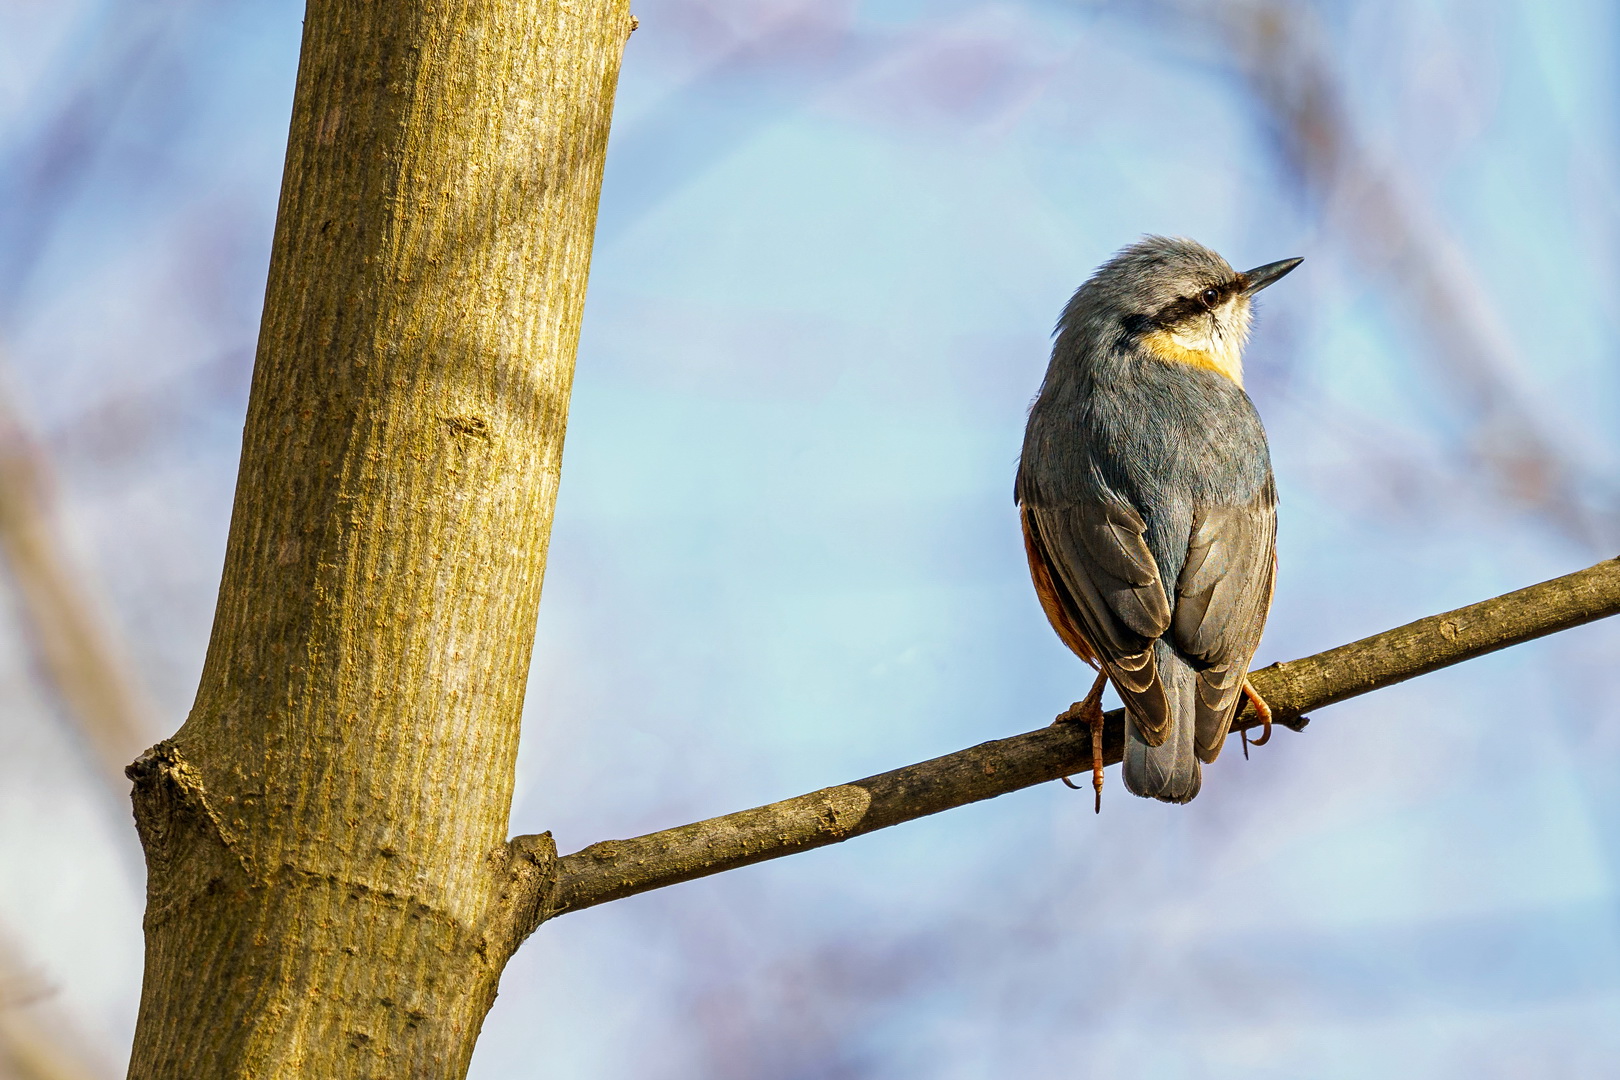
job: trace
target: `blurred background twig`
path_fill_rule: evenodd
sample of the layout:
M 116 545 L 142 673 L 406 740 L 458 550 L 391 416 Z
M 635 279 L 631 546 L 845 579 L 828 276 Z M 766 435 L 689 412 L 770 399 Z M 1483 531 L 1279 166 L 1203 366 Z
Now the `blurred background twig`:
M 1426 362 L 1468 427 L 1462 446 L 1507 501 L 1539 515 L 1572 542 L 1595 554 L 1614 547 L 1620 490 L 1610 473 L 1583 464 L 1579 445 L 1562 435 L 1533 382 L 1524 377 L 1525 359 L 1500 311 L 1503 301 L 1492 297 L 1447 229 L 1401 179 L 1401 169 L 1359 134 L 1322 18 L 1308 5 L 1282 0 L 1136 0 L 1111 7 L 1149 22 L 1167 43 L 1210 62 L 1229 66 L 1249 89 L 1281 163 L 1334 240 L 1384 292 L 1422 341 L 1413 354 Z
M 28 626 L 24 636 L 32 650 L 40 677 L 60 703 L 62 718 L 77 730 L 116 795 L 125 797 L 129 788 L 122 769 L 153 739 L 156 726 L 116 634 L 83 587 L 88 575 L 72 564 L 72 547 L 59 532 L 51 476 L 38 442 L 24 428 L 12 402 L 0 382 L 0 552 L 21 600 Z
M 118 1074 L 104 1061 L 96 1060 L 72 1022 L 52 1000 L 51 988 L 21 960 L 12 938 L 0 928 L 0 1077 L 4 1080 L 108 1080 Z

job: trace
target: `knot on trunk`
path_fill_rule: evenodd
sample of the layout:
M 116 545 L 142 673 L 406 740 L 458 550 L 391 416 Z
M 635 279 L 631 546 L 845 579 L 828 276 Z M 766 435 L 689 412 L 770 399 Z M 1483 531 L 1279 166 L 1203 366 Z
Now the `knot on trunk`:
M 549 832 L 515 837 L 492 854 L 491 862 L 502 879 L 500 888 L 493 901 L 484 934 L 483 951 L 500 966 L 545 921 L 557 913 L 558 860 L 555 842 Z
M 132 793 L 133 813 L 147 863 L 147 907 L 144 922 L 149 929 L 171 917 L 189 898 L 245 884 L 255 876 L 242 850 L 239 837 L 218 814 L 210 800 L 200 771 L 186 760 L 173 740 L 160 741 L 124 770 L 134 785 Z

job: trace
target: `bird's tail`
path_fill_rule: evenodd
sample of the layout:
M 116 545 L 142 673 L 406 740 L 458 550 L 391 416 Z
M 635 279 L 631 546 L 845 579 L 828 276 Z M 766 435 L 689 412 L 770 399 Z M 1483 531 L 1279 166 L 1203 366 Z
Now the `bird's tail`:
M 1149 746 L 1140 736 L 1134 723 L 1127 719 L 1123 771 L 1126 787 L 1134 794 L 1174 803 L 1185 803 L 1194 798 L 1200 789 L 1201 771 L 1194 749 L 1196 702 L 1196 674 L 1162 637 L 1154 645 L 1157 667 L 1170 706 L 1171 726 L 1165 741 L 1158 747 Z

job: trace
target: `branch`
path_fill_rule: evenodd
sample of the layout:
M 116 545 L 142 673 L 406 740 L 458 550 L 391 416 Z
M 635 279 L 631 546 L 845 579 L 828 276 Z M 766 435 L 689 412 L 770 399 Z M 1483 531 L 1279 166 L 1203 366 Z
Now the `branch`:
M 558 860 L 555 891 L 542 914 L 547 918 L 673 884 L 834 843 L 896 824 L 1091 769 L 1089 732 L 1061 724 L 980 745 L 928 761 L 776 803 L 622 841 L 601 842 Z M 1620 558 L 1506 595 L 1419 621 L 1306 658 L 1274 665 L 1251 674 L 1255 686 L 1273 707 L 1277 721 L 1298 731 L 1307 724 L 1306 712 L 1491 652 L 1620 612 Z M 1123 748 L 1123 709 L 1106 714 L 1104 763 L 1119 763 Z M 1233 733 L 1259 723 L 1247 707 L 1233 723 Z M 512 842 L 519 846 L 550 838 L 520 837 Z

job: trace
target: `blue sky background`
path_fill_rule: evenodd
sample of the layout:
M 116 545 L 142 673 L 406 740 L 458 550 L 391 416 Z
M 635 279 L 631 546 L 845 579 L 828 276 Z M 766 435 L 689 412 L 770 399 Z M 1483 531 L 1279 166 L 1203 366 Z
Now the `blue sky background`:
M 564 851 L 796 794 L 1042 725 L 1086 690 L 1087 674 L 1047 629 L 1028 583 L 1009 490 L 1026 408 L 1039 384 L 1056 312 L 1095 265 L 1144 231 L 1191 235 L 1243 267 L 1300 254 L 1305 265 L 1266 297 L 1248 355 L 1249 387 L 1269 430 L 1282 499 L 1278 596 L 1257 664 L 1298 656 L 1593 563 L 1620 540 L 1620 264 L 1615 11 L 1599 2 L 1133 3 L 640 1 L 620 85 L 513 813 L 515 831 L 553 830 Z M 1620 1059 L 1620 632 L 1599 624 L 1321 711 L 1308 731 L 1219 761 L 1188 808 L 1129 799 L 1113 776 L 1100 818 L 1086 796 L 1050 784 L 831 848 L 574 914 L 542 928 L 510 966 L 473 1066 L 473 1077 L 865 1078 L 1601 1077 Z M 68 552 L 156 704 L 152 740 L 183 718 L 201 666 L 221 562 L 297 57 L 301 7 L 285 2 L 11 0 L 0 12 L 0 383 L 49 455 Z M 55 1010 L 119 1071 L 138 1003 L 142 869 L 126 806 L 107 792 L 32 668 L 15 596 L 0 594 L 0 922 Z

